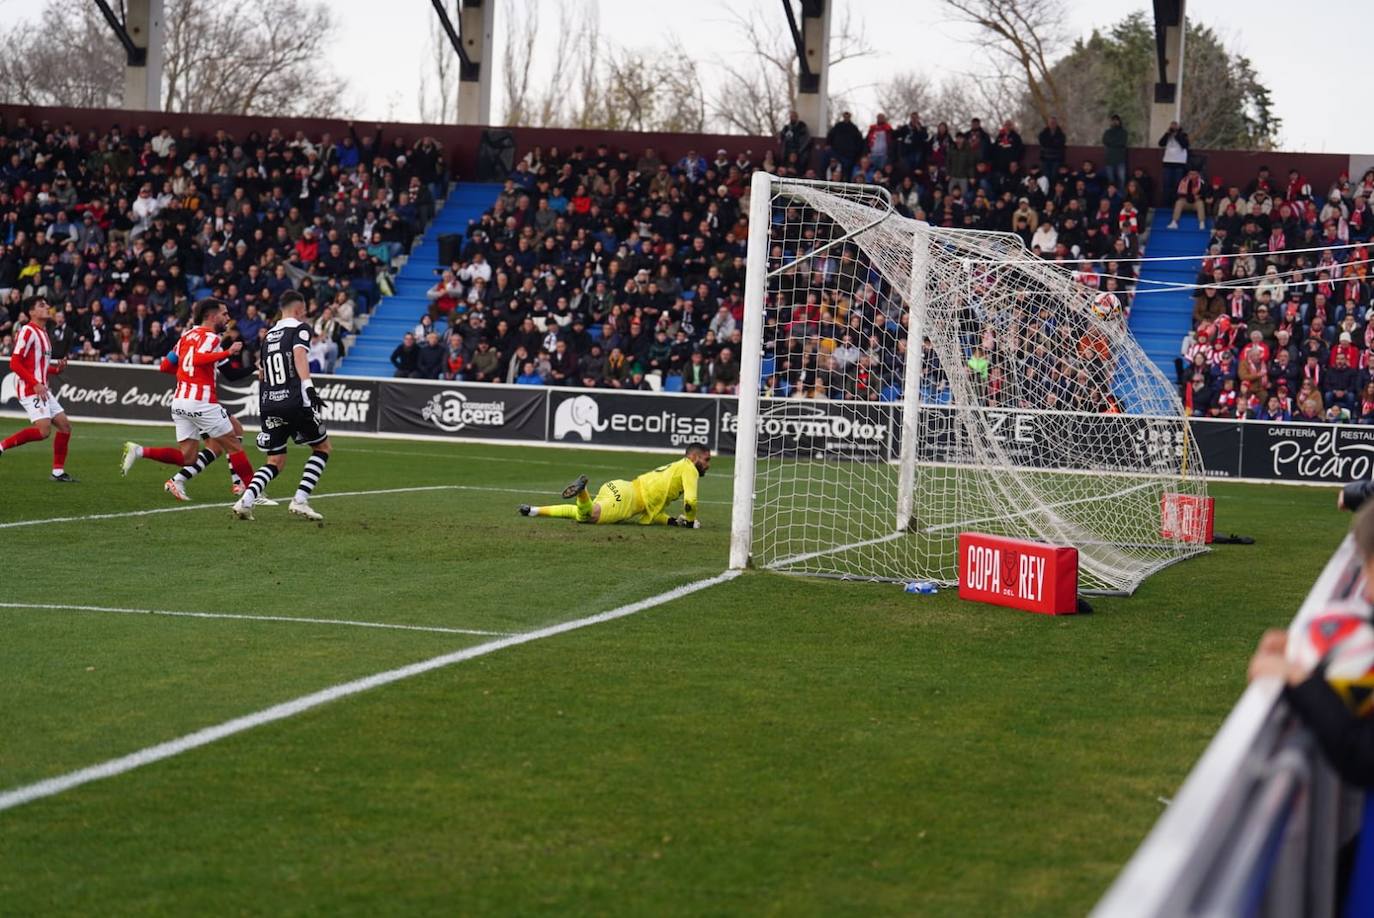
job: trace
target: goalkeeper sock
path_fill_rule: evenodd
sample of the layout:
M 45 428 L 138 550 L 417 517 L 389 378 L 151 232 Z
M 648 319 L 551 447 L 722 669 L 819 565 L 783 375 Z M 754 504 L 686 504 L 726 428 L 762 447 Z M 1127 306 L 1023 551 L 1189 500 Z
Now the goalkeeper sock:
M 575 506 L 576 514 L 576 518 L 580 521 L 585 521 L 590 518 L 591 510 L 593 503 L 592 499 L 588 491 L 584 487 L 576 496 L 576 502 Z
M 580 515 L 578 506 L 564 504 L 532 508 L 532 515 L 579 520 L 584 518 Z

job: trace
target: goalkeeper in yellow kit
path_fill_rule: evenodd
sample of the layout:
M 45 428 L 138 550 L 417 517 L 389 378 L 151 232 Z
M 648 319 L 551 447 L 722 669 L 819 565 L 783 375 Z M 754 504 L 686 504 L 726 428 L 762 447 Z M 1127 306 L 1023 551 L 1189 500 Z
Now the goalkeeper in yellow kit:
M 612 480 L 602 485 L 594 499 L 587 490 L 588 477 L 582 474 L 563 490 L 562 497 L 575 499 L 575 503 L 535 507 L 523 504 L 517 509 L 521 515 L 567 518 L 583 523 L 606 524 L 629 522 L 697 528 L 698 479 L 710 469 L 711 453 L 705 446 L 693 445 L 688 447 L 683 458 L 641 475 L 632 481 Z M 684 500 L 683 514 L 671 518 L 664 509 L 680 497 Z

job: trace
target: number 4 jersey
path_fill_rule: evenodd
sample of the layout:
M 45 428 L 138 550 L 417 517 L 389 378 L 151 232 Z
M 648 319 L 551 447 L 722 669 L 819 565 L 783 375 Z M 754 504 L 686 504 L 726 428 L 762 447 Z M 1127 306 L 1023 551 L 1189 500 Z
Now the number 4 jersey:
M 283 411 L 303 406 L 302 381 L 296 370 L 294 351 L 298 348 L 309 349 L 311 342 L 310 327 L 294 318 L 282 318 L 269 330 L 261 352 L 262 379 L 260 385 L 260 399 L 261 415 L 265 418 Z

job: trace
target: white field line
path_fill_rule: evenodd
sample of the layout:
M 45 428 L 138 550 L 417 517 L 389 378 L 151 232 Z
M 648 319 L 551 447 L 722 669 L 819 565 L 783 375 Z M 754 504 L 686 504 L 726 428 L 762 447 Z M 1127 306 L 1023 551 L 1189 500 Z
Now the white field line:
M 734 579 L 739 571 L 727 571 L 716 576 L 695 581 L 653 596 L 597 614 L 502 638 L 334 686 L 243 716 L 85 768 L 52 778 L 0 792 L 0 812 L 61 793 L 88 783 L 119 775 L 266 724 L 282 720 L 340 699 L 512 647 L 625 617 Z
M 884 543 L 898 539 L 907 534 L 903 531 L 895 531 L 883 536 L 791 556 L 780 559 L 767 564 L 766 568 L 772 570 L 814 559 L 820 557 L 862 547 Z
M 189 618 L 312 624 L 483 636 L 509 636 L 511 632 L 359 621 L 282 616 L 163 610 L 79 605 L 1 601 L 0 608 L 90 612 Z
M 180 503 L 170 506 L 143 510 L 30 520 L 13 521 L 0 523 L 0 529 L 16 528 L 52 524 L 93 521 L 210 509 L 229 509 L 233 503 Z M 311 495 L 311 501 L 333 498 L 453 490 L 530 495 L 537 492 L 533 489 L 467 485 L 433 485 L 385 489 L 322 493 Z M 698 501 L 703 504 L 729 505 L 729 501 Z

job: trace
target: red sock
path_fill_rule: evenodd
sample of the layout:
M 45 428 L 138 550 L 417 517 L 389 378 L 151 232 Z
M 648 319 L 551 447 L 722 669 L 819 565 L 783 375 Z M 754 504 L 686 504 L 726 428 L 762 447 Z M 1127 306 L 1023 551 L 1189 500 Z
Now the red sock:
M 179 448 L 169 447 L 144 447 L 142 451 L 142 458 L 179 467 L 186 464 L 183 452 Z
M 57 432 L 54 438 L 53 453 L 53 470 L 56 471 L 64 469 L 67 456 L 70 437 L 70 433 L 66 432 Z
M 42 440 L 43 436 L 37 428 L 31 426 L 18 431 L 1 442 L 0 440 L 0 448 L 7 450 L 27 443 Z
M 250 483 L 254 476 L 254 468 L 242 450 L 228 454 L 229 465 L 245 487 Z

